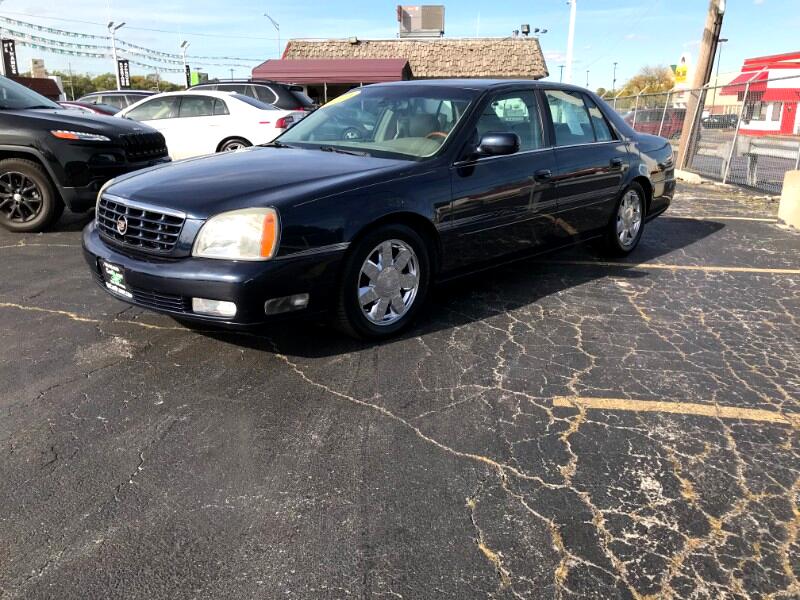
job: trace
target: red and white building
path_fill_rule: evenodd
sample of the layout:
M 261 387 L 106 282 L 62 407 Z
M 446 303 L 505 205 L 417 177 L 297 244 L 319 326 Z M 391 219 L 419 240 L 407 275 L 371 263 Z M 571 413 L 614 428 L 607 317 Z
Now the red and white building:
M 743 117 L 740 126 L 740 133 L 748 135 L 800 135 L 800 111 L 798 107 L 800 103 L 800 51 L 782 54 L 745 59 L 740 74 L 727 85 L 722 88 L 721 95 L 737 95 L 740 102 L 745 101 Z

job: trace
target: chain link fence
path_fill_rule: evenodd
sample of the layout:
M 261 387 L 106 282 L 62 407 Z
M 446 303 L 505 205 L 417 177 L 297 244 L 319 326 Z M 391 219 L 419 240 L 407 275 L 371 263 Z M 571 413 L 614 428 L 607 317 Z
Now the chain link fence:
M 606 101 L 637 131 L 658 135 L 669 139 L 677 151 L 691 97 L 698 100 L 690 121 L 693 125 L 688 144 L 685 168 L 707 178 L 774 194 L 781 193 L 785 171 L 800 168 L 800 75 L 768 79 L 763 71 L 749 77 L 740 77 L 726 85 L 687 90 L 674 90 L 658 94 L 644 93 L 632 96 L 605 97 Z

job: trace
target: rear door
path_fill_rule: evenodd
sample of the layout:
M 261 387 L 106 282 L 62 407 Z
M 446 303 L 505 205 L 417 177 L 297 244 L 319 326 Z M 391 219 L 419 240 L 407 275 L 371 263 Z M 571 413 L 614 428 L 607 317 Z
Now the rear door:
M 534 91 L 528 89 L 496 94 L 487 101 L 476 123 L 473 139 L 477 143 L 484 134 L 499 132 L 514 132 L 520 137 L 520 151 L 512 155 L 461 159 L 452 167 L 453 201 L 448 225 L 451 251 L 447 251 L 448 269 L 454 269 L 495 257 L 529 249 L 547 242 L 553 227 L 548 217 L 556 208 L 556 196 L 550 178 L 556 168 L 553 150 L 546 146 L 539 104 Z
M 179 159 L 214 153 L 220 143 L 228 134 L 226 125 L 228 120 L 227 109 L 221 100 L 210 96 L 188 94 L 181 96 L 178 118 L 173 125 L 175 141 L 174 159 Z
M 177 120 L 179 105 L 179 96 L 163 96 L 150 99 L 127 111 L 124 116 L 130 119 L 142 122 L 160 131 L 164 136 L 170 156 L 174 159 L 173 148 L 178 149 L 182 138 L 174 125 Z
M 558 197 L 558 217 L 556 221 L 557 233 L 560 238 L 570 238 L 590 233 L 607 225 L 613 212 L 614 204 L 621 189 L 623 177 L 630 163 L 630 159 L 627 146 L 623 140 L 618 139 L 602 112 L 590 97 L 580 92 L 563 90 L 544 90 L 544 95 L 551 119 L 553 138 L 555 142 L 556 186 Z

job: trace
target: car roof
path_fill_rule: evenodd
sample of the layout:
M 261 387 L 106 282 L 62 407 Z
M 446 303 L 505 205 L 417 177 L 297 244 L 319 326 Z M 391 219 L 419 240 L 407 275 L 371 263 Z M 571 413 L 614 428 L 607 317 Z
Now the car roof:
M 579 91 L 583 92 L 590 91 L 583 87 L 546 80 L 520 79 L 477 79 L 418 79 L 374 84 L 364 87 L 392 86 L 390 87 L 421 86 L 448 87 L 472 90 L 480 90 L 499 89 L 510 87 L 527 86 L 537 88 L 559 89 L 567 91 Z
M 165 97 L 185 95 L 195 95 L 222 98 L 232 98 L 236 99 L 236 92 L 211 90 L 199 90 L 189 89 L 187 90 L 181 90 L 170 92 L 163 92 L 155 95 L 159 97 Z
M 157 92 L 146 90 L 108 90 L 106 91 L 97 91 L 88 93 L 82 96 L 83 97 L 93 96 L 100 95 L 153 95 L 157 93 Z

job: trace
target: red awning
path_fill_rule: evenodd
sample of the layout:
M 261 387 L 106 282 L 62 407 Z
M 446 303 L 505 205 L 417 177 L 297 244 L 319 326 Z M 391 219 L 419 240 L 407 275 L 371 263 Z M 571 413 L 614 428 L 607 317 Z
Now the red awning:
M 742 73 L 722 88 L 720 95 L 737 95 L 744 92 L 748 82 L 750 82 L 750 92 L 766 91 L 766 80 L 770 77 L 767 70 L 756 72 L 748 72 Z
M 254 68 L 252 73 L 254 78 L 265 78 L 290 83 L 345 83 L 349 84 L 374 83 L 411 79 L 411 72 L 407 59 L 397 59 L 295 59 L 269 60 Z
M 765 91 L 762 98 L 763 102 L 800 102 L 800 88 L 768 88 Z

